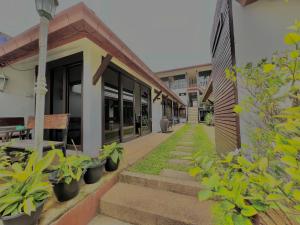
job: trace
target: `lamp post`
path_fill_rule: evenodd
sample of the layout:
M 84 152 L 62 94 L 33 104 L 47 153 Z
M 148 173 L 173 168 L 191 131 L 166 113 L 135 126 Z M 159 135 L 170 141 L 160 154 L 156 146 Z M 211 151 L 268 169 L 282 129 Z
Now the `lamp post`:
M 36 96 L 36 101 L 35 124 L 35 133 L 34 138 L 36 151 L 37 150 L 40 154 L 41 157 L 43 153 L 43 147 L 44 125 L 44 116 L 45 100 L 45 96 L 47 91 L 46 84 L 46 69 L 47 49 L 48 33 L 48 29 L 49 21 L 54 17 L 56 9 L 58 5 L 58 0 L 35 0 L 36 9 L 40 17 L 39 45 L 39 54 L 38 75 L 37 80 L 35 88 Z

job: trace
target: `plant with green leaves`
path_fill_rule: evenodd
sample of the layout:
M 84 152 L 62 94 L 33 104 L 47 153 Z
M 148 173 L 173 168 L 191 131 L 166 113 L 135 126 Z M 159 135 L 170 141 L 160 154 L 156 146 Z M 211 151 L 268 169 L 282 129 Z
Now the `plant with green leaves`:
M 0 146 L 0 169 L 4 169 L 10 166 L 11 166 L 11 158 L 6 154 L 5 149 L 6 151 L 6 146 L 2 146 L 1 148 Z
M 100 150 L 100 153 L 99 158 L 102 160 L 104 160 L 108 158 L 112 158 L 110 159 L 116 164 L 122 159 L 123 153 L 123 147 L 119 144 L 115 142 L 109 145 L 105 145 L 104 144 L 103 149 Z
M 50 180 L 55 183 L 64 183 L 69 184 L 74 180 L 79 181 L 81 177 L 84 172 L 84 162 L 90 161 L 90 157 L 85 155 L 73 155 L 67 156 L 65 157 L 61 151 L 58 154 L 59 159 L 59 163 L 51 168 L 55 171 L 50 175 Z
M 54 150 L 48 152 L 44 157 L 40 159 L 37 152 L 33 152 L 30 156 L 28 160 L 27 164 L 25 168 L 19 163 L 15 163 L 11 166 L 10 170 L 1 170 L 0 173 L 1 184 L 0 187 L 0 213 L 1 217 L 7 216 L 18 215 L 24 213 L 29 215 L 37 209 L 38 205 L 42 203 L 50 196 L 51 190 L 51 184 L 47 180 L 47 176 L 42 172 L 51 165 L 55 156 L 58 152 Z
M 211 113 L 207 113 L 205 117 L 205 123 L 210 126 L 213 125 L 213 114 Z
M 248 124 L 248 132 L 249 142 L 239 151 L 211 159 L 195 157 L 195 167 L 190 170 L 190 174 L 199 178 L 202 184 L 207 188 L 198 194 L 200 200 L 213 199 L 217 201 L 214 210 L 217 225 L 227 225 L 252 224 L 253 220 L 257 215 L 262 213 L 270 220 L 277 224 L 269 214 L 270 210 L 274 209 L 281 217 L 285 217 L 286 224 L 291 224 L 295 221 L 300 222 L 300 121 L 300 53 L 299 49 L 300 41 L 300 22 L 296 21 L 295 25 L 291 27 L 292 32 L 286 35 L 285 43 L 294 48 L 280 54 L 276 54 L 269 60 L 265 59 L 260 61 L 257 65 L 248 64 L 243 68 L 235 68 L 226 71 L 227 78 L 235 82 L 239 79 L 239 85 L 243 85 L 245 93 L 239 104 L 235 106 L 234 111 L 242 116 L 246 114 L 252 123 Z

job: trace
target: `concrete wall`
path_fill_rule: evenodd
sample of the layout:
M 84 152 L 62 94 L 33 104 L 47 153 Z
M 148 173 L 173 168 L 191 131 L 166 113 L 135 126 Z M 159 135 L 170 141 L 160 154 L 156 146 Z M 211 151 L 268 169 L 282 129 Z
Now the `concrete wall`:
M 0 68 L 0 74 L 4 74 L 8 79 L 4 92 L 0 92 L 0 117 L 20 117 L 24 116 L 27 117 L 34 114 L 34 88 L 35 68 L 35 64 L 19 63 L 16 64 L 11 66 L 12 67 L 7 67 L 2 70 Z M 21 70 L 27 70 L 25 71 L 19 71 Z
M 286 49 L 286 46 L 283 41 L 284 37 L 289 31 L 287 28 L 294 23 L 295 19 L 300 18 L 300 4 L 299 0 L 291 0 L 287 3 L 282 0 L 260 0 L 243 8 L 237 1 L 233 1 L 233 16 L 235 41 L 236 61 L 238 66 L 241 66 L 249 62 L 256 62 L 263 58 L 270 58 L 275 51 L 280 51 Z M 247 133 L 247 127 L 250 127 L 252 123 L 255 119 L 255 115 L 247 114 L 242 114 L 240 120 L 241 135 L 242 143 L 248 142 Z M 238 85 L 239 100 L 243 99 L 247 94 L 241 85 Z

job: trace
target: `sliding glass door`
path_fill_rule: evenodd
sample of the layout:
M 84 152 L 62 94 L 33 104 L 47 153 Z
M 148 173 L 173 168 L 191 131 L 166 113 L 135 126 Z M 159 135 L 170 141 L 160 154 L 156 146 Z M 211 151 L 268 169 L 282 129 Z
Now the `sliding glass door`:
M 123 99 L 123 139 L 125 140 L 131 138 L 135 135 L 134 118 L 134 80 L 126 76 L 122 76 L 122 80 L 123 92 L 122 91 Z
M 104 131 L 104 144 L 108 144 L 114 142 L 121 142 L 129 140 L 137 136 L 145 135 L 151 131 L 151 89 L 133 78 L 132 76 L 116 66 L 112 64 L 106 70 L 103 75 L 103 87 L 104 91 L 103 93 L 104 97 L 103 101 L 104 105 L 103 115 Z
M 119 142 L 121 140 L 120 137 L 120 115 L 119 92 L 119 74 L 113 70 L 109 68 L 108 68 L 103 76 L 104 82 L 104 112 L 105 116 L 104 133 L 104 137 L 105 143 L 111 143 L 115 141 Z

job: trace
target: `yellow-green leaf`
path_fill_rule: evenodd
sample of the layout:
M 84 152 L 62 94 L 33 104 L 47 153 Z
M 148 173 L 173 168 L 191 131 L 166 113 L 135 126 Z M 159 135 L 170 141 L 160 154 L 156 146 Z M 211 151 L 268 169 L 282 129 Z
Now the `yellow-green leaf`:
M 248 206 L 244 207 L 241 211 L 241 213 L 243 216 L 250 217 L 251 217 L 257 214 L 258 213 L 254 207 L 250 206 Z
M 287 34 L 284 39 L 285 43 L 285 44 L 290 45 L 294 45 L 299 43 L 300 41 L 300 34 L 293 32 L 288 34 Z
M 235 105 L 233 109 L 234 112 L 239 114 L 240 113 L 244 110 L 243 109 L 240 105 Z
M 286 155 L 287 156 L 282 157 L 281 160 L 283 162 L 288 165 L 292 167 L 296 167 L 298 166 L 297 159 L 294 157 Z
M 198 194 L 198 198 L 200 201 L 209 200 L 207 199 L 211 198 L 213 193 L 209 190 L 203 190 L 205 191 L 200 191 Z
M 269 73 L 275 69 L 275 65 L 273 64 L 265 64 L 263 68 L 263 70 L 265 73 Z
M 26 199 L 25 199 L 23 203 L 24 207 L 23 205 L 24 213 L 26 213 L 27 215 L 31 215 L 31 211 L 32 212 L 36 210 L 35 204 L 33 202 L 33 198 L 31 197 Z
M 266 199 L 266 200 L 271 201 L 283 199 L 283 196 L 282 195 L 273 193 L 274 194 L 269 194 Z
M 199 167 L 193 167 L 195 168 L 191 168 L 189 171 L 190 176 L 194 177 L 201 173 L 202 169 Z
M 295 50 L 290 53 L 290 57 L 293 59 L 295 59 L 299 57 L 299 51 L 297 50 Z
M 265 156 L 264 158 L 260 159 L 259 164 L 260 165 L 258 165 L 260 170 L 262 171 L 266 171 L 266 170 L 268 166 L 268 160 Z
M 293 197 L 298 201 L 300 201 L 300 190 L 294 190 L 293 193 Z

